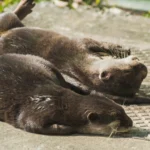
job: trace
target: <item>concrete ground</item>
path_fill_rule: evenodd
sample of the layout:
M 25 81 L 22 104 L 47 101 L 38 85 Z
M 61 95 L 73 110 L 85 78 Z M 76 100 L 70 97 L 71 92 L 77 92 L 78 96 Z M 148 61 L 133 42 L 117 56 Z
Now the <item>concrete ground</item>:
M 85 136 L 81 135 L 65 136 L 47 136 L 34 134 L 25 132 L 15 128 L 9 125 L 4 123 L 0 123 L 0 127 L 1 131 L 0 136 L 0 150 L 115 150 L 119 149 L 124 150 L 140 150 L 144 149 L 145 150 L 149 150 L 150 148 L 150 141 L 146 141 L 142 140 L 127 138 L 112 138 L 97 136 Z
M 36 26 L 51 29 L 66 35 L 77 38 L 86 36 L 91 37 L 100 41 L 106 41 L 120 44 L 129 47 L 133 47 L 135 53 L 136 49 L 139 53 L 144 51 L 145 55 L 141 57 L 142 61 L 149 65 L 149 60 L 150 58 L 146 51 L 148 51 L 150 47 L 150 29 L 149 27 L 150 23 L 150 19 L 145 18 L 137 16 L 132 16 L 127 13 L 115 9 L 107 10 L 103 13 L 96 9 L 86 9 L 82 7 L 77 10 L 69 10 L 68 8 L 64 8 L 60 9 L 49 3 L 45 2 L 39 4 L 35 7 L 34 12 L 24 20 L 24 23 L 29 26 Z M 81 135 L 65 136 L 47 136 L 34 134 L 25 132 L 15 128 L 5 123 L 0 122 L 0 150 L 115 150 L 119 149 L 124 150 L 150 150 L 150 141 L 142 140 L 131 138 L 125 138 L 121 137 L 117 138 L 112 138 L 97 136 L 85 136 Z M 149 88 L 150 78 L 149 74 L 147 78 L 143 83 L 144 88 L 143 91 L 146 91 L 145 95 L 149 95 L 150 91 Z

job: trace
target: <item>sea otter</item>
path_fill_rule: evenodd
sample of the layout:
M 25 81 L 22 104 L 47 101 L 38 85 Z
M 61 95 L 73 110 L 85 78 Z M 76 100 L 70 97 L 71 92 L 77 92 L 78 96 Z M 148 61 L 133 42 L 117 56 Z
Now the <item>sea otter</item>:
M 75 133 L 90 134 L 94 134 L 109 135 L 113 133 L 122 132 L 127 132 L 132 126 L 132 121 L 126 114 L 121 106 L 110 100 L 102 96 L 87 95 L 85 96 L 78 94 L 67 88 L 67 84 L 57 69 L 54 65 L 40 57 L 31 55 L 11 54 L 5 54 L 0 56 L 0 120 L 8 123 L 16 127 L 24 130 L 30 132 L 42 134 L 47 134 L 66 135 Z
M 30 13 L 35 4 L 34 4 L 33 0 L 21 0 L 19 4 L 13 13 L 4 13 L 0 15 L 0 54 L 8 53 L 31 54 L 35 55 L 40 56 L 53 63 L 65 77 L 67 76 L 66 80 L 69 78 L 75 80 L 76 86 L 81 88 L 85 93 L 89 94 L 92 90 L 118 96 L 133 97 L 138 91 L 143 80 L 147 75 L 147 68 L 144 64 L 139 61 L 137 57 L 130 56 L 130 50 L 127 50 L 118 45 L 114 45 L 114 44 L 95 41 L 96 40 L 86 38 L 82 39 L 71 39 L 58 33 L 51 31 L 43 29 L 37 28 L 29 28 L 24 26 L 21 21 L 23 19 Z M 124 59 L 102 59 L 103 54 L 122 58 Z M 68 80 L 72 85 L 73 84 Z

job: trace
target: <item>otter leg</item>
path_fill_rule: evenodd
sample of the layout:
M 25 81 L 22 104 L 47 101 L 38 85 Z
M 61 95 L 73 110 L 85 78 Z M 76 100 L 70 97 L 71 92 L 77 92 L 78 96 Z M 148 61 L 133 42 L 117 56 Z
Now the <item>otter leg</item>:
M 130 53 L 130 49 L 126 49 L 119 45 L 105 42 L 99 42 L 89 38 L 85 38 L 82 40 L 82 44 L 83 44 L 85 49 L 86 49 L 90 52 L 94 53 L 100 56 L 101 56 L 103 55 L 99 53 L 103 53 L 105 55 L 109 55 L 114 56 L 118 58 L 123 58 L 129 56 L 131 52 Z
M 74 85 L 68 82 L 65 82 L 68 84 L 68 88 L 73 91 L 81 95 L 89 95 L 90 94 L 90 90 L 80 87 Z
M 23 20 L 26 16 L 32 12 L 32 9 L 35 5 L 34 0 L 21 0 L 17 7 L 14 11 L 14 12 L 18 17 L 20 20 Z
M 43 126 L 44 122 L 39 122 L 39 119 L 37 119 L 32 116 L 23 118 L 24 119 L 20 118 L 24 115 L 23 112 L 18 115 L 20 113 L 17 113 L 17 115 L 20 117 L 16 117 L 16 114 L 13 113 L 15 112 L 7 112 L 7 117 L 5 117 L 5 122 L 6 122 L 18 128 L 25 130 L 25 131 L 35 133 L 49 135 L 67 135 L 71 134 L 76 133 L 75 129 L 69 126 L 62 125 L 56 124 L 54 124 Z M 39 115 L 38 115 L 38 116 L 42 117 Z M 44 119 L 44 116 L 43 117 Z M 18 119 L 15 119 L 16 118 Z
M 50 126 L 45 128 L 41 128 L 35 131 L 40 134 L 51 135 L 67 135 L 76 133 L 76 132 L 72 127 L 63 125 L 55 124 L 54 124 Z M 32 130 L 27 130 L 30 131 L 32 132 L 34 130 L 30 129 Z
M 79 94 L 84 95 L 89 95 L 90 93 L 91 92 L 87 89 L 85 89 L 75 86 L 72 84 L 66 81 L 62 75 L 59 71 L 60 70 L 55 69 L 57 68 L 52 68 L 51 64 L 50 66 L 48 66 L 50 70 L 54 72 L 56 76 L 59 81 L 61 86 L 65 88 L 67 88 Z
M 0 14 L 0 35 L 9 30 L 15 28 L 19 27 L 23 27 L 24 26 L 19 19 L 14 13 L 4 13 Z
M 139 97 L 141 96 L 137 97 L 138 96 L 132 97 L 125 97 L 110 95 L 98 92 L 91 92 L 91 95 L 96 95 L 102 97 L 104 96 L 106 99 L 111 100 L 112 100 L 117 103 L 123 105 L 138 104 L 150 104 L 150 98 L 144 97 Z
M 70 126 L 63 125 L 57 124 L 46 124 L 47 120 L 44 121 L 45 120 L 39 120 L 45 117 L 43 114 L 43 116 L 39 115 L 37 116 L 40 116 L 40 119 L 35 116 L 36 117 L 32 116 L 26 117 L 21 121 L 22 120 L 18 119 L 18 128 L 20 128 L 28 132 L 36 133 L 40 134 L 51 135 L 67 135 L 75 133 L 75 130 Z M 50 119 L 48 120 L 49 122 L 50 120 Z
M 13 28 L 22 27 L 24 26 L 21 22 L 20 20 L 24 19 L 28 14 L 32 12 L 32 9 L 35 5 L 33 1 L 35 0 L 21 0 L 19 4 L 15 10 L 14 13 L 4 13 L 0 14 L 0 35 L 1 33 L 3 34 L 4 32 L 9 30 Z
M 136 97 L 130 98 L 120 97 L 112 96 L 112 98 L 111 99 L 115 101 L 115 102 L 120 104 L 123 105 L 140 104 L 150 104 L 150 98 L 142 97 Z

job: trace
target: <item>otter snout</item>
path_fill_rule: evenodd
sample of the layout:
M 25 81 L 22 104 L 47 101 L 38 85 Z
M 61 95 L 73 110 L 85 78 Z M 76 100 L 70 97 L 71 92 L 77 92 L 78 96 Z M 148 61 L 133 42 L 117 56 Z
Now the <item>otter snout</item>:
M 105 60 L 101 61 L 99 72 L 99 80 L 94 81 L 97 82 L 97 89 L 106 93 L 112 94 L 114 95 L 127 96 L 131 97 L 135 95 L 136 91 L 137 93 L 139 89 L 142 82 L 144 78 L 146 78 L 148 71 L 147 72 L 147 67 L 141 62 L 140 62 L 138 58 L 134 56 L 131 56 L 121 59 Z
M 148 71 L 147 72 L 147 67 L 142 63 L 140 61 L 137 57 L 133 56 L 130 56 L 126 58 L 127 63 L 132 67 L 130 68 L 134 70 L 136 75 L 140 77 L 138 78 L 141 78 L 142 81 L 145 77 L 146 78 Z
M 145 77 L 146 79 L 147 73 L 148 73 L 147 68 L 144 64 L 140 63 L 136 64 L 133 66 L 133 68 L 135 72 L 139 77 L 139 79 L 140 77 L 142 81 Z
M 133 122 L 130 117 L 129 117 L 125 114 L 124 118 L 125 119 L 121 120 L 120 125 L 121 126 L 128 128 L 133 126 Z
M 120 126 L 117 131 L 118 133 L 123 132 L 128 132 L 131 127 L 133 126 L 133 122 L 130 117 L 128 117 L 125 113 L 124 116 L 120 121 Z
M 128 75 L 126 74 L 130 75 L 134 73 L 134 75 L 132 75 L 133 78 L 138 76 L 139 81 L 140 80 L 144 80 L 142 79 L 146 78 L 147 74 L 148 73 L 147 68 L 144 64 L 140 62 L 138 58 L 134 56 L 129 56 L 129 57 L 122 59 L 117 62 L 117 59 L 116 62 L 111 64 L 111 62 L 109 63 L 109 67 L 103 68 L 104 69 L 100 71 L 99 79 L 101 79 L 103 81 L 108 81 L 114 78 L 117 78 L 118 76 L 119 74 L 123 76 Z M 117 74 L 118 72 L 118 75 Z
M 135 56 L 128 56 L 127 58 L 131 61 L 139 61 L 139 58 Z

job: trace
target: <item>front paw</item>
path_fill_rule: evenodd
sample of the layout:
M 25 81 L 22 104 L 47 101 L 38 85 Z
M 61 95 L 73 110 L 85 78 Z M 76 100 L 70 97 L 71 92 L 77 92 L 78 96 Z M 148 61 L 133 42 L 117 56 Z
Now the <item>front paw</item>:
M 75 133 L 75 131 L 72 127 L 63 125 L 55 124 L 53 124 L 52 127 L 55 133 L 60 134 L 60 135 L 63 134 L 70 134 Z
M 131 56 L 131 50 L 130 49 L 122 48 L 121 46 L 117 46 L 115 49 L 114 51 L 113 49 L 112 55 L 116 57 L 117 58 L 124 58 L 129 56 L 130 54 Z
M 20 6 L 22 10 L 23 9 L 29 12 L 31 12 L 33 7 L 35 6 L 34 0 L 23 0 L 20 2 Z
M 117 54 L 117 58 L 124 58 L 130 55 L 131 55 L 131 53 L 130 49 L 124 50 L 120 49 L 122 50 L 118 50 Z

